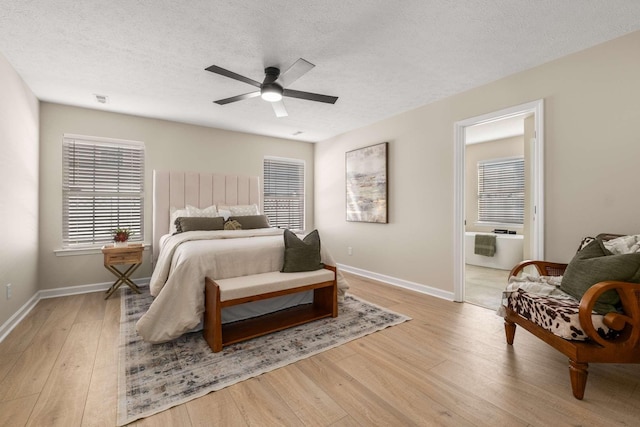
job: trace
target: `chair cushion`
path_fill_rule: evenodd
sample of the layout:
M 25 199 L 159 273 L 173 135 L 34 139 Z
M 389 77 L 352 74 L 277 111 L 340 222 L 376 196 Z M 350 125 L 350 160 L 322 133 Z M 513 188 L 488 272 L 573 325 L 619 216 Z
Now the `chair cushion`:
M 579 301 L 575 299 L 560 299 L 544 295 L 539 295 L 519 289 L 510 294 L 507 299 L 508 307 L 523 317 L 527 319 L 558 336 L 565 339 L 583 341 L 589 339 L 580 326 L 579 317 Z M 618 333 L 609 329 L 603 322 L 603 316 L 593 312 L 592 314 L 593 324 L 599 335 L 605 338 L 611 338 Z

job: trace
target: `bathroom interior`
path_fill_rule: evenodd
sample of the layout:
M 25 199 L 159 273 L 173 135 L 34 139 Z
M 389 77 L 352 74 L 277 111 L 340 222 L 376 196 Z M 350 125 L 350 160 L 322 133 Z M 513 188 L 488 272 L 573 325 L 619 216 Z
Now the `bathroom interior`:
M 527 196 L 530 192 L 531 175 L 528 168 L 531 149 L 530 145 L 533 138 L 533 116 L 523 115 L 467 127 L 465 131 L 465 240 L 465 280 L 464 301 L 493 310 L 497 309 L 511 269 L 522 260 L 529 259 L 529 238 L 531 226 L 528 221 L 531 204 Z

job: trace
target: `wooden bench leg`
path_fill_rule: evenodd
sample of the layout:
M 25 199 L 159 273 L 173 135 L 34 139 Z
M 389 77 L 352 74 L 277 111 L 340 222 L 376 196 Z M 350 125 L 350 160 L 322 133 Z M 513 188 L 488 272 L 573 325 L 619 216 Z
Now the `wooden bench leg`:
M 218 352 L 222 350 L 222 326 L 220 300 L 220 291 L 219 287 L 214 281 L 207 277 L 205 280 L 205 306 L 203 335 L 213 352 Z
M 334 286 L 330 287 L 319 288 L 314 290 L 314 294 L 313 301 L 314 307 L 320 311 L 330 313 L 333 318 L 338 317 L 337 298 L 337 288 L 334 284 Z
M 581 400 L 583 399 L 584 393 L 586 386 L 587 379 L 588 373 L 588 363 L 581 363 L 570 360 L 570 364 L 569 368 L 572 391 L 575 398 Z
M 506 336 L 506 340 L 509 345 L 513 345 L 515 334 L 517 324 L 505 319 L 504 324 L 505 332 Z

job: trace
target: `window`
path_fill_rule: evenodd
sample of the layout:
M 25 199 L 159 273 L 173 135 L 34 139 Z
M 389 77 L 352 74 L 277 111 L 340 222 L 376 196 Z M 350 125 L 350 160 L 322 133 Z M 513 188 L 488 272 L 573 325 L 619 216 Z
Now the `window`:
M 523 224 L 524 216 L 524 161 L 522 157 L 514 158 L 483 161 L 478 163 L 478 221 L 487 223 L 500 224 Z
M 144 171 L 144 144 L 136 141 L 124 141 L 102 138 L 71 135 L 65 135 L 63 141 L 63 247 L 72 247 L 103 244 L 112 241 L 113 230 L 117 228 L 127 228 L 132 232 L 131 241 L 143 241 Z
M 300 230 L 304 230 L 304 162 L 299 160 L 268 157 L 264 158 L 264 214 L 268 216 L 272 226 Z

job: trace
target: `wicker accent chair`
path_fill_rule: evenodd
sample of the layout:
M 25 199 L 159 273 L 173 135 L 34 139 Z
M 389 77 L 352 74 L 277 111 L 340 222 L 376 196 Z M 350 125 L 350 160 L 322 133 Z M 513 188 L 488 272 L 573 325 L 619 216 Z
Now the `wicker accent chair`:
M 583 341 L 571 340 L 555 335 L 530 319 L 523 316 L 508 306 L 505 309 L 504 324 L 507 344 L 513 345 L 517 325 L 522 327 L 569 358 L 569 372 L 573 395 L 577 399 L 583 399 L 587 380 L 589 363 L 640 363 L 640 284 L 616 281 L 604 281 L 590 287 L 579 302 L 578 315 L 580 326 L 588 338 Z M 610 329 L 618 332 L 614 338 L 606 339 L 599 334 L 593 324 L 592 311 L 598 298 L 605 292 L 613 288 L 619 294 L 623 313 L 610 312 L 603 316 L 602 322 Z M 534 266 L 541 276 L 562 276 L 568 264 L 564 264 L 544 261 L 522 261 L 511 270 L 510 276 L 517 276 L 526 266 Z M 620 235 L 603 234 L 598 236 L 605 241 Z

